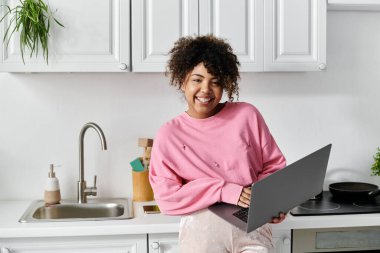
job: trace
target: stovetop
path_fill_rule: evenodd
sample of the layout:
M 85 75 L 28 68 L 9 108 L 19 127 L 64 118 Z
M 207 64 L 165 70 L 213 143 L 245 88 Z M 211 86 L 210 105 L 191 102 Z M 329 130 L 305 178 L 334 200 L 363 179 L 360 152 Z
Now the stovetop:
M 372 200 L 362 201 L 357 201 L 353 202 L 336 199 L 332 195 L 329 191 L 323 191 L 323 198 L 316 200 L 309 200 L 298 206 L 292 209 L 290 212 L 293 216 L 300 216 L 323 215 L 330 215 L 353 214 L 376 213 L 380 213 L 380 195 Z

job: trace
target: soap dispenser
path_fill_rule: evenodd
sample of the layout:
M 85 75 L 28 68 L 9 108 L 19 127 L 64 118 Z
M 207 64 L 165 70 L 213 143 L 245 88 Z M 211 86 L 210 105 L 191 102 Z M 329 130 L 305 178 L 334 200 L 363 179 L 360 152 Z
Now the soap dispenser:
M 44 200 L 47 205 L 57 204 L 59 203 L 61 199 L 59 183 L 58 179 L 55 177 L 54 166 L 53 164 L 50 164 L 50 170 L 48 174 L 48 177 L 46 181 L 45 187 Z

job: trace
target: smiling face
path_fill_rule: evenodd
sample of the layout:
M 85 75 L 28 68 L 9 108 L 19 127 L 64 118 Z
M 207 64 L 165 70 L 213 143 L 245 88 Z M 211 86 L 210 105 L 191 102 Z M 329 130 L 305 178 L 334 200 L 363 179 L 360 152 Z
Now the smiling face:
M 218 79 L 209 73 L 203 63 L 200 63 L 194 67 L 194 68 L 187 76 L 181 88 L 185 95 L 188 104 L 188 108 L 187 112 L 190 116 L 194 118 L 203 119 L 212 116 L 218 112 L 221 106 L 218 106 L 223 94 L 223 89 L 218 82 Z

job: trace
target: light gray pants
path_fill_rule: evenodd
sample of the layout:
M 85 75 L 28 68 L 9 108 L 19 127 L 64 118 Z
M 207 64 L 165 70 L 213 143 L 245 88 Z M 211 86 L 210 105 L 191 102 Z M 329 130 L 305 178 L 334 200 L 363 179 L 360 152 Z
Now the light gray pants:
M 272 233 L 270 224 L 267 224 L 247 234 L 247 233 L 232 225 L 211 212 L 207 209 L 204 209 L 192 214 L 182 217 L 180 225 L 179 241 L 180 253 L 254 253 L 273 253 Z

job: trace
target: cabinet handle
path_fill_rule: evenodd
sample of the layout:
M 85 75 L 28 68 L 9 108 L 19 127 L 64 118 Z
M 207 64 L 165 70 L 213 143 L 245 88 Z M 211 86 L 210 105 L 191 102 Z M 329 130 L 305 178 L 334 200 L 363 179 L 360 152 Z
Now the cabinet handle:
M 122 62 L 119 66 L 120 69 L 123 70 L 127 70 L 127 66 L 128 68 L 127 64 L 123 63 Z
M 286 245 L 290 245 L 290 243 L 291 243 L 289 238 L 284 238 L 283 240 L 283 244 Z
M 0 249 L 0 253 L 10 253 L 11 251 L 9 248 L 3 247 Z
M 326 68 L 326 64 L 322 63 L 320 64 L 318 65 L 320 66 L 318 66 L 320 70 L 325 70 Z
M 152 242 L 151 244 L 151 248 L 156 249 L 158 249 L 160 247 L 159 242 Z

